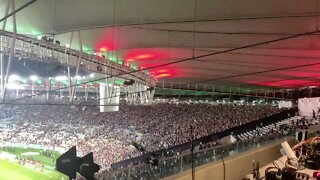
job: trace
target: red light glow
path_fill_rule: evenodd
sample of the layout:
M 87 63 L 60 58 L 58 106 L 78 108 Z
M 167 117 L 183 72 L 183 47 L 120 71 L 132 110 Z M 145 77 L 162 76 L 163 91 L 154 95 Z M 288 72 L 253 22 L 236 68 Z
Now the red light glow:
M 119 42 L 115 40 L 114 36 L 115 37 L 122 36 L 119 34 L 121 34 L 120 30 L 117 28 L 108 28 L 104 30 L 103 35 L 98 41 L 95 46 L 95 50 L 96 49 L 101 52 L 112 51 L 113 51 L 119 48 Z
M 164 73 L 168 71 L 169 70 L 164 70 L 166 69 L 162 70 L 158 70 L 157 73 Z
M 102 47 L 98 50 L 101 52 L 106 52 L 108 49 L 106 47 Z
M 167 50 L 163 49 L 156 49 L 158 48 L 153 49 L 149 49 L 145 48 L 146 49 L 135 49 L 127 51 L 124 55 L 123 58 L 124 59 L 127 61 L 131 61 L 131 58 L 133 61 L 152 60 L 164 60 L 168 59 L 168 54 Z
M 307 80 L 281 80 L 283 81 L 267 82 L 251 82 L 251 84 L 256 84 L 264 86 L 282 87 L 291 88 L 307 86 L 313 86 L 311 85 L 318 86 L 320 84 L 319 82 L 315 82 Z
M 142 54 L 137 56 L 136 55 L 135 59 L 143 60 L 144 59 L 149 59 L 153 57 L 152 55 L 148 54 Z
M 169 77 L 172 75 L 170 74 L 160 74 L 156 76 L 156 78 Z

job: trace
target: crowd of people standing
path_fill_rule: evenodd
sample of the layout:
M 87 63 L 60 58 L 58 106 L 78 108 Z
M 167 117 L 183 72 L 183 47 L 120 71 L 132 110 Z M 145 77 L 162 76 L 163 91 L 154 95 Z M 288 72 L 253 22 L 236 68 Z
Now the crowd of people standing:
M 246 105 L 224 104 L 213 105 L 204 103 L 199 104 L 171 103 L 159 103 L 147 106 L 143 105 L 121 105 L 119 112 L 113 112 L 99 113 L 99 106 L 93 105 L 80 106 L 60 105 L 4 105 L 0 106 L 0 142 L 35 144 L 53 148 L 62 148 L 66 150 L 72 146 L 76 145 L 80 155 L 85 155 L 86 153 L 93 152 L 95 161 L 104 168 L 109 168 L 112 163 L 141 155 L 131 143 L 136 141 L 148 151 L 152 151 L 177 145 L 190 141 L 189 129 L 189 125 L 193 123 L 194 131 L 194 137 L 197 138 L 218 132 L 274 114 L 280 111 L 277 107 L 262 105 Z

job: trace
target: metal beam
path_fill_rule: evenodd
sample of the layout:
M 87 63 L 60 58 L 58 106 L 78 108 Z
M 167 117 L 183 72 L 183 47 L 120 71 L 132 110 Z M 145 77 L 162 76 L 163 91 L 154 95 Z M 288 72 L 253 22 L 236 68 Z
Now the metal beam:
M 72 44 L 73 36 L 74 35 L 73 32 L 71 32 L 69 42 L 69 47 L 66 47 L 65 52 L 66 57 L 67 55 L 67 64 L 68 64 L 67 68 L 67 72 L 69 85 L 68 90 L 69 88 L 69 100 L 71 103 L 72 99 L 72 92 L 71 83 L 72 85 L 70 70 L 69 61 L 70 55 L 67 54 L 68 49 L 70 49 Z
M 4 48 L 5 44 L 4 40 L 2 36 L 0 36 L 0 52 L 1 50 L 0 59 L 0 89 L 1 97 L 2 99 L 2 94 L 4 90 L 4 70 L 3 66 L 4 62 L 3 63 L 4 59 Z M 5 16 L 7 16 L 9 12 L 11 0 L 8 0 L 8 1 L 5 11 Z M 3 23 L 2 30 L 5 30 L 7 19 L 5 19 Z
M 1 75 L 0 80 L 0 90 L 1 96 L 4 88 L 4 76 L 3 69 L 4 71 L 3 67 L 4 53 L 4 43 L 2 41 L 3 39 L 1 35 L 0 38 L 0 52 L 1 50 L 0 59 L 0 77 Z M 2 96 L 1 97 L 2 99 Z
M 74 96 L 76 92 L 77 77 L 76 79 L 77 75 L 78 77 L 78 72 L 80 67 L 82 55 L 83 50 L 82 43 L 81 35 L 80 31 L 77 32 L 78 34 L 79 43 L 80 51 L 77 64 L 75 76 L 75 82 L 72 88 L 72 100 L 71 102 L 75 101 L 74 100 Z
M 286 19 L 306 18 L 316 18 L 320 17 L 320 14 L 316 13 L 318 14 L 293 14 L 289 15 L 273 16 L 263 16 L 243 17 L 233 17 L 229 18 L 229 17 L 213 19 L 197 19 L 197 23 L 215 22 L 236 21 L 245 21 L 273 19 L 281 19 L 288 20 Z M 172 24 L 195 23 L 194 19 L 189 19 L 191 20 L 167 21 L 148 22 L 138 23 L 127 23 L 119 24 L 121 23 L 111 25 L 93 26 L 81 28 L 77 28 L 74 30 L 87 30 L 100 28 L 117 27 L 137 26 L 148 25 Z M 58 34 L 62 34 L 68 32 L 67 30 L 62 30 L 64 31 L 59 31 Z
M 9 11 L 11 0 L 8 0 L 7 7 L 6 5 L 5 13 L 4 17 L 8 16 L 9 12 Z M 2 30 L 5 30 L 7 19 L 8 18 L 6 18 L 3 23 Z
M 14 12 L 13 17 L 12 19 L 13 23 L 13 35 L 11 43 L 10 52 L 7 66 L 6 73 L 4 81 L 4 86 L 2 94 L 2 100 L 5 101 L 6 92 L 7 88 L 6 86 L 8 82 L 11 66 L 12 60 L 14 56 L 14 51 L 16 39 L 17 33 L 16 18 L 15 14 Z M 15 12 L 15 0 L 12 0 L 11 6 L 13 13 L 14 11 Z
M 32 4 L 38 0 L 33 0 L 29 1 L 29 2 L 14 10 L 10 13 L 8 14 L 4 17 L 0 19 L 0 23 L 1 22 L 14 15 L 18 12 L 22 10 Z

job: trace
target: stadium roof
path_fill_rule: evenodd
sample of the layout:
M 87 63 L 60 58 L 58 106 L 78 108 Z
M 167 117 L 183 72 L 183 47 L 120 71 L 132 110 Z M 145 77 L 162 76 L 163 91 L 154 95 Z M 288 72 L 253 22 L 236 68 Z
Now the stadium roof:
M 68 44 L 69 37 L 71 31 L 81 30 L 84 48 L 89 53 L 95 51 L 101 51 L 112 57 L 142 68 L 146 68 L 189 58 L 190 60 L 149 70 L 161 81 L 210 84 L 226 86 L 251 87 L 263 86 L 267 88 L 294 88 L 306 86 L 318 86 L 320 82 L 319 60 L 320 48 L 318 28 L 320 14 L 318 0 L 305 1 L 297 0 L 262 0 L 258 1 L 244 0 L 240 1 L 236 0 L 90 0 L 39 0 L 17 14 L 18 33 L 35 36 L 46 34 L 54 35 L 63 44 Z M 259 43 L 263 44 L 234 51 L 208 56 L 202 56 L 226 50 L 252 45 Z M 305 33 L 310 33 L 305 35 L 274 42 L 262 43 Z M 4 12 L 8 0 L 1 0 L 0 5 L 0 12 Z M 24 4 L 29 0 L 16 0 L 16 8 Z M 78 40 L 74 39 L 72 48 L 78 49 Z M 12 25 L 9 19 L 7 30 L 12 30 Z M 204 57 L 191 59 L 199 56 Z

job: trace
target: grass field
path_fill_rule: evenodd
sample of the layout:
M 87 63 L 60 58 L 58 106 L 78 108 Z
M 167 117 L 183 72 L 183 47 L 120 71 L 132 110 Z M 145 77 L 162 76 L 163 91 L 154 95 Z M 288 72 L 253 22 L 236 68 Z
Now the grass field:
M 25 149 L 21 148 L 0 148 L 0 153 L 2 153 L 0 160 L 0 180 L 64 180 L 68 179 L 67 177 L 54 170 L 55 163 L 55 159 L 59 157 L 59 153 L 51 151 L 46 151 L 53 155 L 53 157 L 49 157 L 42 154 L 43 150 L 39 149 L 35 149 L 29 148 Z M 33 167 L 25 165 L 18 164 L 17 157 L 26 158 L 31 158 L 36 161 L 42 162 L 44 164 L 44 168 L 41 171 Z M 4 157 L 5 154 L 8 157 Z

